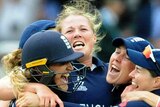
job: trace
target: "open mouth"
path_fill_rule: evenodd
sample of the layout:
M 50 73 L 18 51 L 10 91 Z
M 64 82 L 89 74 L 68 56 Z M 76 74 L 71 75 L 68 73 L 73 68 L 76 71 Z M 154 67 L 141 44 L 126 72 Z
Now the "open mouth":
M 61 79 L 64 84 L 68 84 L 68 80 L 69 74 L 67 73 L 68 74 L 63 74 L 61 75 Z
M 114 65 L 112 65 L 112 67 L 110 71 L 112 73 L 119 73 L 120 71 L 118 67 Z
M 74 41 L 73 48 L 75 49 L 79 49 L 84 47 L 86 45 L 81 41 L 76 41 L 75 43 Z
M 67 74 L 62 74 L 58 83 L 56 84 L 58 88 L 64 91 L 67 91 L 68 89 L 68 81 L 69 73 L 65 73 Z

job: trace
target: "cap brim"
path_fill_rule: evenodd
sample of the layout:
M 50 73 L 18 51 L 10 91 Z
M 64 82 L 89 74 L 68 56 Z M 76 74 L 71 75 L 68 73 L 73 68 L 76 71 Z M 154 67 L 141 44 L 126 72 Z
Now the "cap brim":
M 144 68 L 151 70 L 153 70 L 154 66 L 155 68 L 154 62 L 153 64 L 150 60 L 149 62 L 149 59 L 146 59 L 144 55 L 140 52 L 134 50 L 128 49 L 127 48 L 127 53 L 131 61 L 135 64 Z
M 70 55 L 60 59 L 54 61 L 54 63 L 59 63 L 72 61 L 76 60 L 82 57 L 83 55 L 84 57 L 84 54 L 80 52 L 74 52 L 74 53 Z

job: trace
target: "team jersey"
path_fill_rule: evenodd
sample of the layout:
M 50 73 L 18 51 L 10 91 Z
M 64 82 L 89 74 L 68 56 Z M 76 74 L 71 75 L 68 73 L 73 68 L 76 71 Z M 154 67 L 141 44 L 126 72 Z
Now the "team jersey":
M 120 102 L 121 104 L 121 94 L 125 88 L 127 86 L 131 84 L 129 83 L 130 84 L 126 83 L 128 84 L 123 84 L 113 87 L 112 92 L 111 90 L 112 95 L 112 99 L 113 97 L 111 107 L 119 104 Z
M 64 107 L 84 107 L 84 106 L 74 103 L 66 102 L 62 102 L 64 103 Z M 57 105 L 57 107 L 58 107 L 58 106 Z
M 64 101 L 76 103 L 86 107 L 109 107 L 111 103 L 112 99 L 111 92 L 111 90 L 113 86 L 107 83 L 106 81 L 106 77 L 108 69 L 108 65 L 103 62 L 97 58 L 93 57 L 94 70 L 88 69 L 87 69 L 86 73 L 86 77 L 83 81 L 82 83 L 77 90 L 73 93 L 67 94 L 69 93 L 62 95 L 65 96 L 63 100 Z
M 106 81 L 106 77 L 108 69 L 108 64 L 105 63 L 98 59 L 99 58 L 93 57 L 94 70 L 88 69 L 87 69 L 86 73 L 86 77 L 82 82 L 82 83 L 74 93 L 67 93 L 57 90 L 52 89 L 64 102 L 64 106 L 67 107 L 110 107 L 112 100 L 112 95 L 111 91 L 113 87 L 113 86 L 107 83 Z

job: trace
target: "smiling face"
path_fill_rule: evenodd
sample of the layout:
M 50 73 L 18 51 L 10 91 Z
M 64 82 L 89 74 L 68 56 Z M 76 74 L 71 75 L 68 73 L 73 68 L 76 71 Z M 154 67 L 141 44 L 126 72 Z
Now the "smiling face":
M 88 19 L 85 17 L 81 15 L 70 15 L 64 19 L 61 24 L 61 32 L 64 36 L 68 37 L 67 38 L 70 42 L 74 50 L 74 51 L 78 52 L 82 52 L 84 53 L 84 57 L 82 58 L 90 58 L 92 57 L 92 53 L 94 46 L 94 45 L 96 42 L 96 37 L 91 27 L 91 25 Z
M 55 83 L 58 87 L 59 88 L 64 91 L 67 91 L 68 89 L 68 80 L 69 72 L 73 70 L 73 68 L 70 62 L 66 63 L 60 64 L 55 64 L 49 67 L 50 70 L 57 71 L 54 73 L 59 73 L 55 75 L 54 80 Z
M 136 65 L 135 69 L 128 75 L 132 78 L 132 85 L 135 86 L 135 90 L 140 90 L 151 91 L 155 88 L 153 88 L 155 83 L 155 78 L 151 76 L 150 71 L 146 69 Z
M 108 75 L 107 73 L 106 79 L 108 83 L 117 85 L 118 84 L 123 84 L 127 83 L 132 79 L 129 77 L 129 73 L 135 68 L 135 65 L 130 61 L 126 52 L 126 48 L 123 46 L 119 46 L 121 47 L 116 48 L 115 52 L 112 54 L 110 58 L 108 70 Z

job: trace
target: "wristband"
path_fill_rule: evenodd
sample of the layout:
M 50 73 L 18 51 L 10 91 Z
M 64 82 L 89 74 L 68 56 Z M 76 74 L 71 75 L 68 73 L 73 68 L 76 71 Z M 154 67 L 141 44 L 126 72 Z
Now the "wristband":
M 16 103 L 15 105 L 16 102 L 16 99 L 12 99 L 10 102 L 8 107 L 16 107 Z
M 121 103 L 120 102 L 119 107 L 126 107 L 128 102 L 129 101 L 126 101 Z
M 156 105 L 156 107 L 160 107 L 160 96 Z

